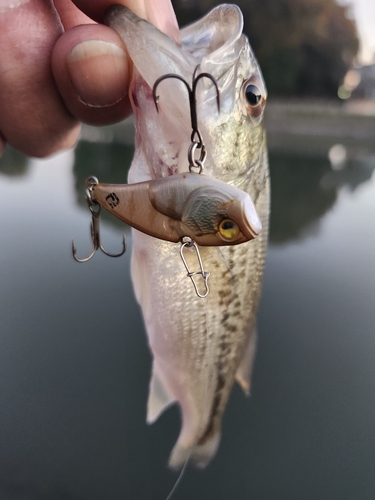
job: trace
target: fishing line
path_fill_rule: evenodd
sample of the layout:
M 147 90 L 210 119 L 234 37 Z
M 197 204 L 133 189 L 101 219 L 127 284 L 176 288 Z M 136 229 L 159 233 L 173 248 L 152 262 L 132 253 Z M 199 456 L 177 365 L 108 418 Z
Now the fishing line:
M 208 296 L 208 295 L 203 296 L 198 294 L 198 296 L 202 298 L 204 302 L 205 330 L 206 330 L 206 347 L 203 362 L 203 366 L 206 366 L 206 372 L 204 392 L 202 410 L 199 419 L 197 437 L 194 443 L 191 447 L 180 471 L 178 476 L 165 500 L 171 500 L 178 488 L 183 478 L 194 449 L 199 443 L 202 422 L 207 409 L 205 405 L 207 401 L 210 379 L 210 369 L 212 365 L 212 347 L 209 328 Z M 216 247 L 219 255 L 227 270 L 233 282 L 234 276 L 225 256 L 219 247 Z M 188 265 L 184 262 L 187 269 L 188 271 Z M 202 263 L 201 268 L 202 270 Z
M 210 379 L 210 369 L 212 361 L 212 347 L 210 339 L 209 330 L 208 305 L 208 296 L 204 297 L 205 311 L 206 335 L 206 346 L 207 346 L 204 360 L 206 364 L 207 362 L 206 376 L 204 398 L 204 402 L 208 401 L 207 400 L 209 383 Z M 175 482 L 173 487 L 166 499 L 167 500 L 171 500 L 178 487 L 181 482 L 192 454 L 194 447 L 198 444 L 199 438 L 197 438 L 196 443 L 192 446 L 181 470 L 178 477 Z M 233 273 L 220 247 L 216 247 L 218 251 L 219 255 L 228 271 L 232 281 L 234 278 Z M 198 429 L 200 428 L 206 408 L 203 406 L 200 418 Z
M 178 477 L 175 482 L 171 490 L 166 499 L 166 500 L 170 500 L 177 489 L 182 479 L 188 464 L 192 451 L 192 449 L 191 449 L 187 458 L 186 459 L 184 464 L 180 472 Z
M 231 279 L 235 278 L 234 277 L 233 273 L 226 259 L 226 258 L 222 252 L 220 247 L 216 247 L 220 256 L 224 263 L 226 267 L 228 272 L 229 272 Z
M 205 306 L 205 315 L 206 337 L 206 350 L 204 359 L 204 363 L 207 366 L 206 371 L 206 375 L 204 395 L 204 402 L 208 401 L 207 400 L 208 390 L 210 374 L 211 360 L 212 362 L 211 356 L 212 352 L 208 324 L 209 324 L 208 317 L 208 297 L 203 298 Z M 197 437 L 196 441 L 191 447 L 187 457 L 181 470 L 171 490 L 166 499 L 166 500 L 170 500 L 176 491 L 183 478 L 194 448 L 199 443 L 199 437 Z M 206 409 L 203 405 L 199 421 L 198 427 L 198 431 L 200 430 L 203 418 Z

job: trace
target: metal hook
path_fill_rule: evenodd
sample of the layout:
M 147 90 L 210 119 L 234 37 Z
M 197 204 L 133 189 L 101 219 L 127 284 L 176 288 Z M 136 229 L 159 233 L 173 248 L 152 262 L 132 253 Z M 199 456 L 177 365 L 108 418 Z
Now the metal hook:
M 198 128 L 196 94 L 196 90 L 198 82 L 201 78 L 209 78 L 215 86 L 216 92 L 216 99 L 218 111 L 220 113 L 220 95 L 217 83 L 214 77 L 208 73 L 200 73 L 197 77 L 196 74 L 198 66 L 194 69 L 192 87 L 188 84 L 184 78 L 179 75 L 170 73 L 171 74 L 166 74 L 158 78 L 154 84 L 153 89 L 153 98 L 157 111 L 159 112 L 158 102 L 160 97 L 156 95 L 156 91 L 159 84 L 164 80 L 170 78 L 174 78 L 179 80 L 184 83 L 188 91 L 189 99 L 191 122 L 192 130 L 191 141 L 195 142 L 196 135 L 198 140 L 197 144 L 200 149 L 203 145 L 203 141 Z
M 115 258 L 122 256 L 126 251 L 126 238 L 124 233 L 123 238 L 123 250 L 118 254 L 111 254 L 105 250 L 101 243 L 100 234 L 100 224 L 99 219 L 100 217 L 101 207 L 94 199 L 92 193 L 92 188 L 99 183 L 98 179 L 95 177 L 89 177 L 86 182 L 87 186 L 86 198 L 90 211 L 92 215 L 91 230 L 91 236 L 93 245 L 93 249 L 89 256 L 85 258 L 81 259 L 76 256 L 77 250 L 73 239 L 72 244 L 72 251 L 73 257 L 76 261 L 81 263 L 86 262 L 91 259 L 97 250 L 99 249 L 108 256 Z
M 198 297 L 203 298 L 207 297 L 208 293 L 209 293 L 208 280 L 210 273 L 204 270 L 198 246 L 192 239 L 188 237 L 183 237 L 180 251 L 180 255 L 187 272 L 187 276 L 191 279 Z M 183 252 L 186 247 L 189 248 L 194 248 L 196 253 L 200 269 L 199 271 L 190 271 L 188 264 L 184 256 Z M 199 292 L 197 284 L 194 277 L 198 275 L 201 275 L 204 281 L 205 291 L 203 295 Z

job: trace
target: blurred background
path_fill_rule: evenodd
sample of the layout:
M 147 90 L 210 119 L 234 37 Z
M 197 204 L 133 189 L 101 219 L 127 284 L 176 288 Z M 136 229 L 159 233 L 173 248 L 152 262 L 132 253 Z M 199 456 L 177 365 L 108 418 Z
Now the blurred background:
M 271 233 L 262 300 L 259 315 L 259 342 L 250 400 L 235 386 L 224 418 L 222 443 L 215 461 L 203 472 L 189 468 L 175 496 L 176 500 L 295 500 L 373 500 L 375 496 L 375 224 L 375 1 L 363 0 L 348 2 L 329 0 L 246 0 L 238 2 L 244 12 L 245 29 L 263 70 L 269 94 L 266 118 L 272 183 Z M 8 147 L 0 161 L 0 299 L 0 500 L 84 500 L 165 499 L 177 476 L 166 468 L 167 458 L 179 432 L 179 412 L 174 406 L 149 428 L 144 422 L 151 362 L 141 315 L 134 298 L 129 273 L 129 250 L 121 259 L 110 259 L 99 253 L 84 266 L 72 261 L 70 240 L 75 239 L 79 258 L 90 253 L 89 214 L 84 198 L 85 179 L 91 174 L 114 183 L 126 182 L 127 171 L 134 153 L 132 120 L 108 128 L 84 127 L 77 149 L 43 160 L 27 158 Z M 131 247 L 130 230 L 111 216 L 103 213 L 102 240 L 108 251 L 119 252 L 124 230 Z M 202 16 L 218 2 L 183 0 L 173 1 L 181 26 Z

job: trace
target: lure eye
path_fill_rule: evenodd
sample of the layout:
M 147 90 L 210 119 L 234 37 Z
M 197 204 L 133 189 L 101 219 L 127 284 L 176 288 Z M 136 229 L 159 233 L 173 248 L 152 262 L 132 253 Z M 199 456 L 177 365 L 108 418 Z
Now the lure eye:
M 233 221 L 229 219 L 225 219 L 220 223 L 219 227 L 219 231 L 222 237 L 227 240 L 233 240 L 239 233 L 239 229 L 236 223 Z
M 253 107 L 257 106 L 260 102 L 262 98 L 262 96 L 260 90 L 255 85 L 251 84 L 249 84 L 245 89 L 245 94 L 247 102 L 251 107 Z

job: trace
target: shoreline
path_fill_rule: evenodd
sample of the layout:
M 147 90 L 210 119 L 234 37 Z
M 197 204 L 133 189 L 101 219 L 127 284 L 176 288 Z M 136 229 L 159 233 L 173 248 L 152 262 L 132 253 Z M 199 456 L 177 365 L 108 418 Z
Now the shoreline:
M 287 152 L 302 153 L 315 156 L 326 156 L 330 148 L 336 144 L 342 144 L 354 157 L 359 153 L 375 154 L 375 101 L 353 100 L 343 102 L 335 101 L 270 99 L 267 105 L 265 115 L 265 125 L 267 133 L 268 149 L 273 152 Z M 102 142 L 106 143 L 117 142 L 132 145 L 134 138 L 133 118 L 131 117 L 126 120 L 114 125 L 102 127 L 82 126 L 81 140 L 92 142 Z

